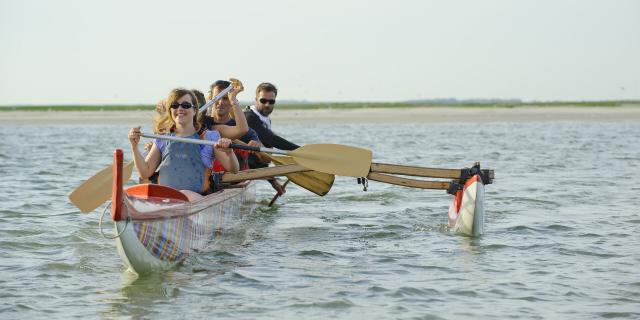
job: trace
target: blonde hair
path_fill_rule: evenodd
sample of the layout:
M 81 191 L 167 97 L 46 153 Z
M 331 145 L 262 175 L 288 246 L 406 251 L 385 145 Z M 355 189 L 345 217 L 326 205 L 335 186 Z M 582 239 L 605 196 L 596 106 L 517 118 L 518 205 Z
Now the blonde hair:
M 155 116 L 154 123 L 154 132 L 159 133 L 165 133 L 174 132 L 176 128 L 175 120 L 171 116 L 171 110 L 170 106 L 185 95 L 190 95 L 195 110 L 193 120 L 193 124 L 196 130 L 199 131 L 200 125 L 197 119 L 198 115 L 197 103 L 197 99 L 193 92 L 189 90 L 182 88 L 176 88 L 171 91 L 167 99 L 165 99 L 164 104 L 165 110 L 163 114 L 159 114 Z

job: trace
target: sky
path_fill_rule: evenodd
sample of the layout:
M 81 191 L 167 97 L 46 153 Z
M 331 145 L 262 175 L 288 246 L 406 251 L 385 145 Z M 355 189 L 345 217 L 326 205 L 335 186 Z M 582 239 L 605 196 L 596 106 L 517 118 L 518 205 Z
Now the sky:
M 387 102 L 446 98 L 469 99 L 522 99 L 527 101 L 640 99 L 640 1 L 632 0 L 519 0 L 453 0 L 447 1 L 415 0 L 330 0 L 314 1 L 292 0 L 251 1 L 73 0 L 0 0 L 0 105 L 113 104 L 152 104 L 168 95 L 172 88 L 183 87 L 205 91 L 214 80 L 234 77 L 243 81 L 247 89 L 238 98 L 251 101 L 256 86 L 265 80 L 279 87 L 279 99 L 323 102 L 354 101 Z

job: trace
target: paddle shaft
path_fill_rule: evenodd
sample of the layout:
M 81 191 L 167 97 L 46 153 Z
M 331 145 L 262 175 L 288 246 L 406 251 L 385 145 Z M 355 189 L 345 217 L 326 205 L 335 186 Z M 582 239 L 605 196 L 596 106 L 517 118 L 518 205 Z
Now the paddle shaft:
M 224 96 L 230 91 L 231 91 L 233 87 L 233 83 L 229 83 L 231 84 L 226 88 L 224 89 L 212 99 L 204 105 L 203 106 L 199 108 L 199 112 L 201 112 L 205 111 L 220 99 Z
M 187 143 L 216 146 L 217 142 L 213 141 L 198 139 L 186 138 L 166 135 L 146 134 L 141 134 L 142 137 L 166 140 Z M 289 152 L 277 149 L 251 146 L 238 144 L 230 144 L 230 148 L 247 150 L 252 151 L 269 153 L 287 155 Z
M 271 200 L 268 205 L 270 208 L 274 204 L 278 197 L 280 197 L 280 193 L 276 193 Z M 287 185 L 291 180 L 287 179 L 283 185 L 282 186 L 283 191 Z

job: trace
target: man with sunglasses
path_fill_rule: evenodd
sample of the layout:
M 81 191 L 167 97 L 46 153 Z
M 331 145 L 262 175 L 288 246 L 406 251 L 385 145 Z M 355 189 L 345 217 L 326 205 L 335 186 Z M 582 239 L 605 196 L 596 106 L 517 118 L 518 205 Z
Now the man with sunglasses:
M 271 129 L 271 120 L 269 116 L 273 111 L 276 101 L 277 89 L 273 84 L 265 82 L 258 85 L 256 91 L 255 104 L 248 107 L 244 112 L 249 126 L 251 129 L 255 130 L 259 138 L 263 145 L 269 148 L 277 148 L 283 150 L 293 150 L 299 148 L 299 146 L 275 134 Z
M 249 127 L 256 132 L 261 142 L 265 147 L 272 148 L 277 148 L 283 150 L 293 150 L 299 148 L 299 146 L 275 134 L 271 129 L 271 120 L 269 116 L 272 112 L 276 103 L 277 89 L 273 84 L 265 82 L 258 85 L 256 89 L 256 95 L 254 105 L 248 106 L 244 113 Z M 249 155 L 249 166 L 252 168 L 266 167 L 267 165 L 262 162 L 254 155 Z M 283 188 L 276 179 L 269 180 L 274 189 L 281 195 L 285 192 Z

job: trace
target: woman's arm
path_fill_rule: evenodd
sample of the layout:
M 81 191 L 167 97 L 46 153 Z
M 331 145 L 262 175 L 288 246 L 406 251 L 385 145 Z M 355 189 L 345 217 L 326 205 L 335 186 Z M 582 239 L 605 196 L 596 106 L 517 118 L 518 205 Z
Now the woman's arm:
M 154 173 L 158 166 L 160 162 L 160 153 L 157 147 L 154 142 L 149 153 L 145 159 L 142 155 L 138 149 L 138 144 L 140 140 L 140 127 L 136 127 L 131 129 L 128 135 L 131 145 L 132 152 L 135 166 L 141 178 L 146 179 Z

